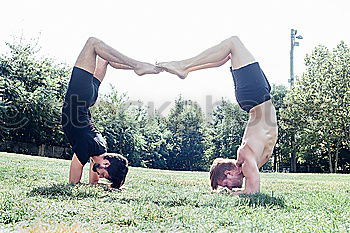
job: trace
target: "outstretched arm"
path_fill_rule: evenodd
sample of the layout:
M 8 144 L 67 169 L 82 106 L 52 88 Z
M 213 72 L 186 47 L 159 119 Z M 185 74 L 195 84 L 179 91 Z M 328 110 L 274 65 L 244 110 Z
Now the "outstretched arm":
M 260 191 L 260 176 L 255 154 L 248 143 L 244 140 L 243 139 L 242 143 L 237 152 L 237 159 L 236 164 L 238 167 L 242 167 L 242 171 L 243 175 L 245 178 L 245 186 L 244 190 L 235 192 L 235 194 L 252 194 L 256 193 Z

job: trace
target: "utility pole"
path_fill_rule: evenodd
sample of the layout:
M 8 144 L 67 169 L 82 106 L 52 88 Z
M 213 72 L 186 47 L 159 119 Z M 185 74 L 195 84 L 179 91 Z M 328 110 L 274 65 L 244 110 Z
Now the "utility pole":
M 291 41 L 290 58 L 290 79 L 288 80 L 291 86 L 293 85 L 294 81 L 294 48 L 295 46 L 299 46 L 299 42 L 295 40 L 298 39 L 302 39 L 304 38 L 300 35 L 296 36 L 297 34 L 297 30 L 295 29 L 291 29 Z
M 295 40 L 298 39 L 302 39 L 304 38 L 300 35 L 296 36 L 297 34 L 297 30 L 295 29 L 291 29 L 291 40 L 290 59 L 290 77 L 289 82 L 291 87 L 293 86 L 294 82 L 294 48 L 295 46 L 299 46 L 299 42 Z M 296 167 L 296 153 L 293 147 L 295 141 L 294 134 L 292 134 L 290 139 L 291 153 L 291 172 L 296 172 L 297 168 Z

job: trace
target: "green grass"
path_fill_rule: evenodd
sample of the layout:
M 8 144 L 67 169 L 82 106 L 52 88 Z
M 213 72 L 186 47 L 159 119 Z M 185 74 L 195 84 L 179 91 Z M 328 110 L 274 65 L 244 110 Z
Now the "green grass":
M 251 196 L 235 196 L 229 191 L 224 191 L 220 194 L 211 192 L 207 172 L 184 172 L 137 168 L 131 168 L 126 182 L 127 190 L 123 192 L 106 191 L 101 187 L 92 187 L 88 185 L 67 185 L 68 174 L 70 161 L 0 152 L 0 232 L 5 231 L 44 232 L 203 232 L 350 232 L 350 175 L 269 173 L 262 175 L 262 193 Z M 88 173 L 86 169 L 82 181 L 86 183 Z

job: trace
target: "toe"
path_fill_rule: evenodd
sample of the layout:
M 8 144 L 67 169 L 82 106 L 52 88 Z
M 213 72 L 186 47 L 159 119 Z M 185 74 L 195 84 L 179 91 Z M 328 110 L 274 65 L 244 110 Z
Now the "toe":
M 156 66 L 159 67 L 164 68 L 164 64 L 166 63 L 163 62 L 156 62 Z

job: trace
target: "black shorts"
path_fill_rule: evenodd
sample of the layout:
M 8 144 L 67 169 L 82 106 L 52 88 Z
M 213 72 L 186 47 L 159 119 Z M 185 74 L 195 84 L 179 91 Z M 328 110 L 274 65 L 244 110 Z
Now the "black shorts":
M 271 99 L 270 90 L 271 92 L 271 87 L 265 75 L 257 62 L 245 66 L 234 70 L 230 68 L 233 77 L 235 88 L 235 93 L 237 101 L 239 105 L 244 111 L 248 112 L 254 107 L 262 103 Z
M 93 105 L 96 101 L 98 96 L 98 90 L 100 85 L 100 81 L 94 77 L 92 76 L 94 75 L 80 68 L 76 67 L 74 67 L 72 73 L 70 81 L 68 87 L 66 98 L 75 95 L 79 96 L 79 101 L 85 102 L 87 107 L 89 107 Z
M 94 78 L 92 74 L 80 68 L 74 67 L 72 73 L 65 98 L 62 110 L 62 124 L 63 130 L 79 160 L 83 165 L 88 161 L 89 157 L 106 153 L 107 149 L 107 145 L 102 136 L 94 126 L 91 121 L 91 115 L 89 108 L 96 102 L 98 95 L 98 90 L 101 82 L 98 79 Z
M 89 109 L 96 102 L 98 95 L 98 90 L 100 85 L 100 81 L 98 79 L 94 78 L 92 74 L 80 68 L 74 67 L 72 73 L 71 77 L 65 97 L 64 103 L 62 111 L 62 123 L 63 127 L 68 124 L 72 125 L 78 128 L 83 128 L 89 125 L 91 116 Z

